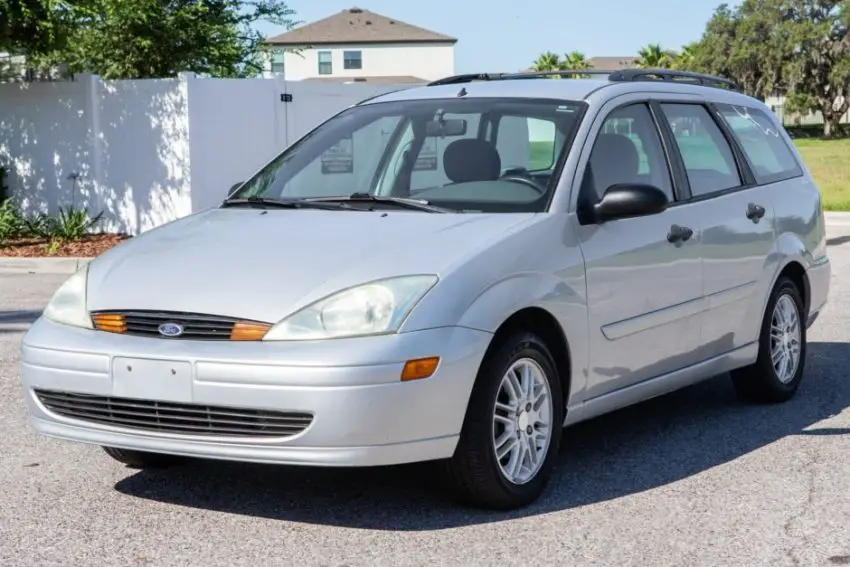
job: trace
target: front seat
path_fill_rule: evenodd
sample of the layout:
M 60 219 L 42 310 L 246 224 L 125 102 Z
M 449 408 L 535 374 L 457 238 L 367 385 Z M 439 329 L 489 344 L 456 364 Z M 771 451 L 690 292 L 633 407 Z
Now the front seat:
M 501 168 L 501 159 L 497 150 L 488 142 L 477 139 L 460 139 L 449 144 L 443 155 L 444 169 L 449 180 L 454 183 L 464 183 L 478 181 L 490 181 L 499 179 Z
M 592 151 L 591 164 L 591 170 L 595 181 L 596 195 L 600 200 L 605 191 L 613 184 L 634 182 L 638 181 L 640 162 L 639 154 L 635 145 L 629 137 L 619 134 L 605 134 L 599 136 Z

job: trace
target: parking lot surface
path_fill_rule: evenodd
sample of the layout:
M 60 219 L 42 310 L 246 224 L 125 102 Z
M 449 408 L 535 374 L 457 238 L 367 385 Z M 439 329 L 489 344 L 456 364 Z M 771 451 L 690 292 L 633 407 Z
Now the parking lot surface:
M 810 332 L 807 373 L 797 397 L 787 404 L 769 407 L 747 406 L 737 400 L 726 376 L 568 429 L 555 476 L 543 498 L 529 509 L 509 514 L 480 512 L 458 507 L 444 496 L 427 465 L 355 470 L 294 468 L 199 461 L 178 469 L 142 472 L 122 467 L 96 447 L 56 441 L 36 435 L 28 426 L 18 376 L 18 350 L 22 334 L 66 276 L 0 274 L 0 566 L 47 565 L 493 565 L 778 566 L 850 565 L 850 244 L 850 225 L 829 228 L 833 279 L 829 308 Z

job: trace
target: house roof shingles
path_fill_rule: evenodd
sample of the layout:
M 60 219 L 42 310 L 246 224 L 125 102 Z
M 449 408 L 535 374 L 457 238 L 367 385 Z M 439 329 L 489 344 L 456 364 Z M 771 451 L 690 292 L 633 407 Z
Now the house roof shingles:
M 351 8 L 266 40 L 266 44 L 288 46 L 301 46 L 343 44 L 391 43 L 457 43 L 456 38 L 434 32 L 360 8 Z

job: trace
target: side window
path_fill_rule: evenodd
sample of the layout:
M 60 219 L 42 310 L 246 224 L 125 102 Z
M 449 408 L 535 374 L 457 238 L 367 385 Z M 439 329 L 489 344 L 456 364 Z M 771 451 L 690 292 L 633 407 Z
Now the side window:
M 760 110 L 741 106 L 718 105 L 719 111 L 729 126 L 751 165 L 757 181 L 762 185 L 802 175 L 802 169 L 772 120 Z
M 528 118 L 529 148 L 528 170 L 533 171 L 549 170 L 553 168 L 558 155 L 558 142 L 557 129 L 554 122 L 547 120 L 535 118 Z
M 622 183 L 652 184 L 665 192 L 670 200 L 674 199 L 670 172 L 664 154 L 659 133 L 649 110 L 645 104 L 634 104 L 617 109 L 607 116 L 594 144 L 584 178 L 582 191 L 590 192 L 588 196 L 596 203 L 611 185 Z
M 741 186 L 742 182 L 732 150 L 722 132 L 705 107 L 698 104 L 670 104 L 661 104 L 664 113 L 673 129 L 675 139 L 684 163 L 692 195 L 696 197 Z
M 499 118 L 496 146 L 502 160 L 502 171 L 519 168 L 534 172 L 544 172 L 553 168 L 557 157 L 560 143 L 555 123 L 551 120 L 533 117 L 508 115 Z

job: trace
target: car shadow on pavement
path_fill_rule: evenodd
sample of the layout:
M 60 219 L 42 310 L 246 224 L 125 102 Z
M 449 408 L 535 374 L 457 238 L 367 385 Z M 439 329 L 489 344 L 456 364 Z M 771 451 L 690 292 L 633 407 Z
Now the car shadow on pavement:
M 560 458 L 548 489 L 536 503 L 522 510 L 506 513 L 479 511 L 460 506 L 447 497 L 436 480 L 431 463 L 366 469 L 327 469 L 257 465 L 198 460 L 174 469 L 137 471 L 114 486 L 121 493 L 158 502 L 285 521 L 377 530 L 415 531 L 440 529 L 520 518 L 602 502 L 668 485 L 728 462 L 791 435 L 848 435 L 850 430 L 811 427 L 850 407 L 850 384 L 843 370 L 850 361 L 850 343 L 809 343 L 806 377 L 795 399 L 780 405 L 747 405 L 738 400 L 726 375 L 566 429 Z

